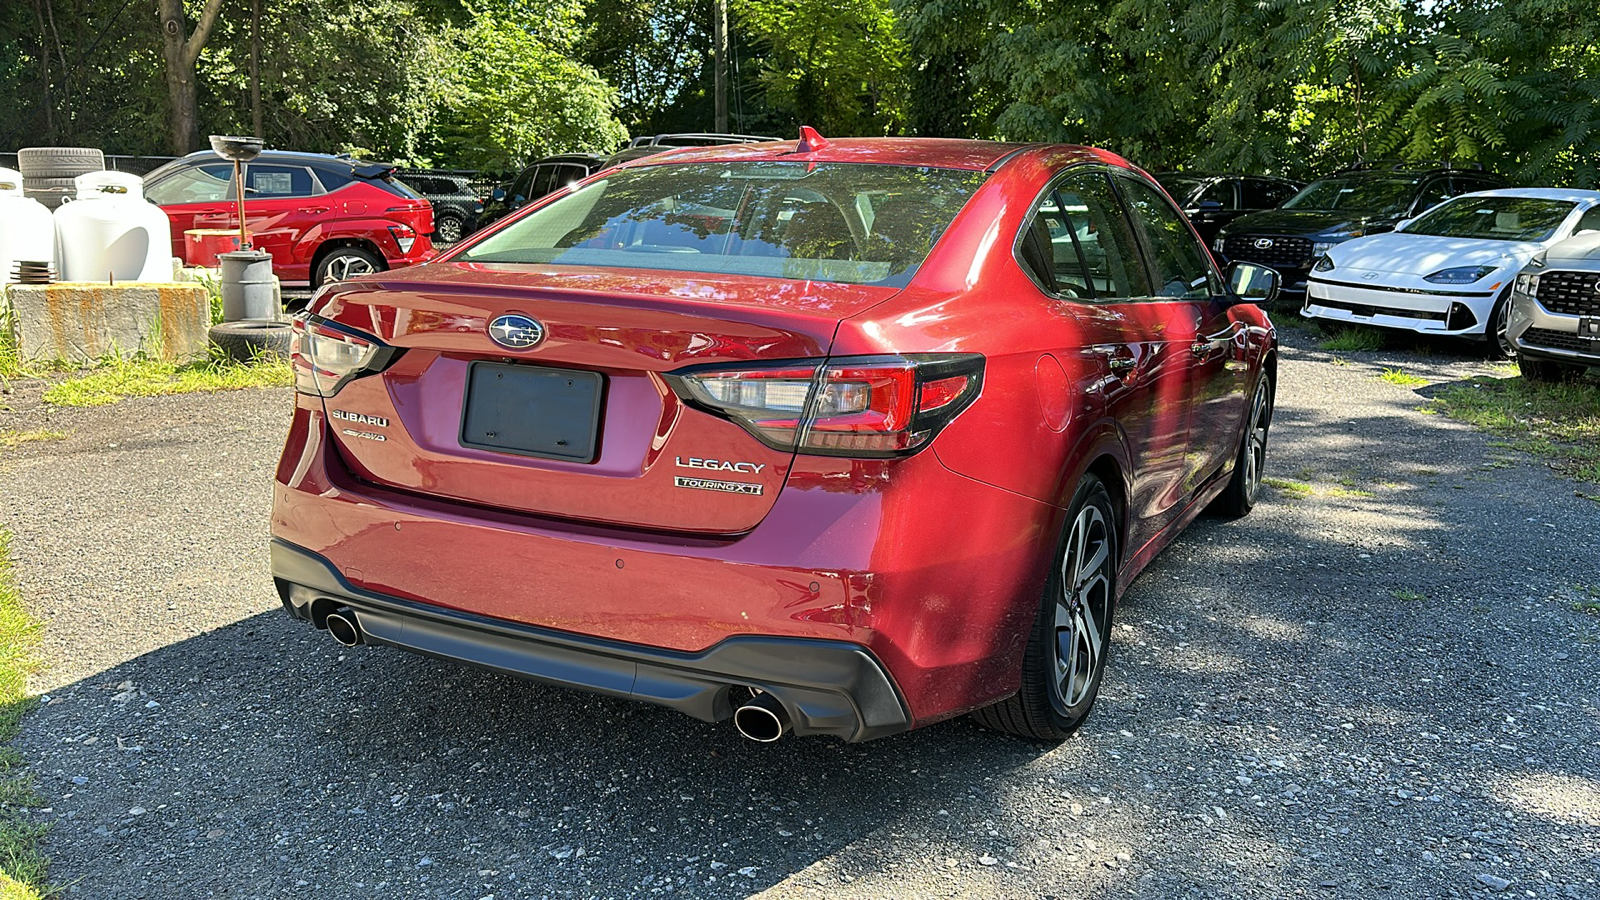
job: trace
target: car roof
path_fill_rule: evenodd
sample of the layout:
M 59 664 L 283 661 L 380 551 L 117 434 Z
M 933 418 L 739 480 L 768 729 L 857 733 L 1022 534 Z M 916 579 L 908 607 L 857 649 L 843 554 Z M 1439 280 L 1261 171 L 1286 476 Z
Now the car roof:
M 271 150 L 263 150 L 257 157 L 249 162 L 266 162 L 299 163 L 309 165 L 348 165 L 354 167 L 383 164 L 373 163 L 348 156 L 297 151 Z M 229 162 L 208 149 L 190 153 L 174 162 L 201 162 L 212 161 L 223 163 Z
M 846 138 L 830 139 L 824 147 L 799 157 L 808 162 L 871 163 L 937 168 L 987 170 L 1009 157 L 1029 149 L 1048 145 L 941 138 Z M 629 168 L 657 165 L 702 162 L 753 161 L 781 161 L 795 159 L 798 141 L 774 141 L 667 150 L 625 163 Z
M 1489 190 L 1472 192 L 1460 195 L 1460 197 L 1507 197 L 1550 200 L 1555 201 L 1582 202 L 1600 200 L 1600 191 L 1573 189 L 1541 188 L 1501 188 Z
M 526 168 L 543 164 L 562 163 L 573 163 L 596 164 L 604 161 L 604 157 L 597 154 L 585 153 L 567 153 L 543 157 L 532 161 Z

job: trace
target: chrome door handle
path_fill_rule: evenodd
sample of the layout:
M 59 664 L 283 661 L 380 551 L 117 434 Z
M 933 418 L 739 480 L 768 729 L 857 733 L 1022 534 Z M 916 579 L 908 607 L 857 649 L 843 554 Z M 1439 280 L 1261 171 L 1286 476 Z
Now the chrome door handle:
M 1131 370 L 1135 367 L 1137 361 L 1130 357 L 1110 357 L 1107 362 L 1110 369 L 1114 372 L 1119 372 Z

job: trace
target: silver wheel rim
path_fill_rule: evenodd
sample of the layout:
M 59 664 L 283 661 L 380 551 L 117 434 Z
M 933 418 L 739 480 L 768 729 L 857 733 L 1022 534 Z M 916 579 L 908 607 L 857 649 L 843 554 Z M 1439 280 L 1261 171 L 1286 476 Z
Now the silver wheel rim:
M 442 243 L 454 243 L 460 239 L 462 226 L 460 222 L 452 218 L 445 218 L 440 221 L 437 228 L 439 238 Z
M 1257 495 L 1264 467 L 1270 416 L 1268 409 L 1268 388 L 1264 380 L 1258 386 L 1252 405 L 1246 451 L 1244 455 L 1244 486 L 1248 499 L 1253 503 Z
M 370 261 L 360 256 L 345 254 L 338 254 L 330 259 L 327 266 L 327 281 L 343 281 L 358 276 L 372 273 L 376 269 Z
M 1053 698 L 1064 711 L 1077 707 L 1089 697 L 1104 654 L 1112 597 L 1112 535 L 1102 511 L 1094 505 L 1086 505 L 1074 519 L 1068 537 L 1061 570 L 1061 590 L 1057 597 L 1053 628 L 1054 640 Z

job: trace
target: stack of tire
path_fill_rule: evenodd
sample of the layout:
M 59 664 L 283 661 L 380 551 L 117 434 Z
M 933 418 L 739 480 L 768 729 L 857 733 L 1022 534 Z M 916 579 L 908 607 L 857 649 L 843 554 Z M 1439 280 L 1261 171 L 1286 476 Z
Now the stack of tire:
M 18 153 L 18 170 L 23 174 L 25 195 L 38 201 L 49 209 L 53 210 L 75 194 L 74 180 L 77 176 L 105 170 L 104 154 L 99 149 L 64 147 L 23 148 Z

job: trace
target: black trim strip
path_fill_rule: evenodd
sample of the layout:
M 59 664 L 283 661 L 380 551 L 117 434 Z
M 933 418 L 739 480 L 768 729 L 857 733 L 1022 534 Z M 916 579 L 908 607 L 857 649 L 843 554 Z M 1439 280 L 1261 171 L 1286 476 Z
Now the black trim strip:
M 1393 287 L 1375 284 L 1367 284 L 1338 281 L 1310 276 L 1308 282 L 1336 286 L 1343 286 L 1383 292 L 1418 295 L 1449 297 L 1470 297 L 1485 298 L 1494 296 L 1494 291 L 1482 292 L 1469 292 L 1434 290 Z

